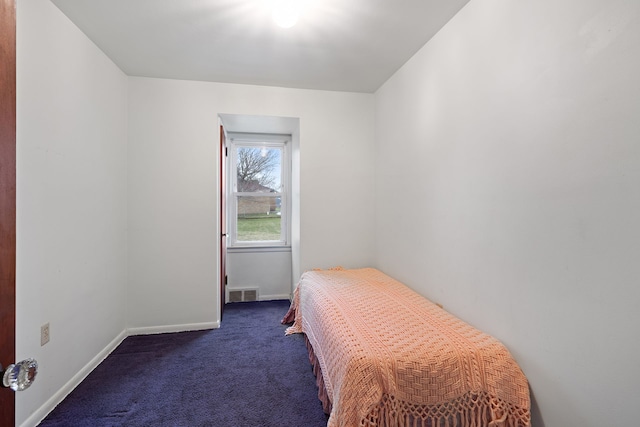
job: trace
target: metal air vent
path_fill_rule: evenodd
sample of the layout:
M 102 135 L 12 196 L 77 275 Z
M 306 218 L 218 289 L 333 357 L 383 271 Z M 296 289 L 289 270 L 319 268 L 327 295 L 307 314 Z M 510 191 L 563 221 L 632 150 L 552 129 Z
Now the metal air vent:
M 232 302 L 258 301 L 258 289 L 253 289 L 248 288 L 244 289 L 230 289 L 228 292 L 228 296 L 227 301 L 231 303 Z

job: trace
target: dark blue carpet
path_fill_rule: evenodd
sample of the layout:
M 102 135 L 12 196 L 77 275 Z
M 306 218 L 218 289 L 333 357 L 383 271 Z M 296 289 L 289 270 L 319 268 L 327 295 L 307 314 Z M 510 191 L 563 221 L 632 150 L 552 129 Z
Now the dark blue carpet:
M 226 306 L 221 328 L 216 330 L 129 337 L 78 386 L 40 425 L 45 426 L 227 426 L 235 427 L 250 426 L 307 427 L 326 426 L 327 418 L 317 397 L 317 390 L 303 337 L 299 335 L 284 336 L 285 326 L 279 323 L 289 307 L 288 300 L 230 304 Z

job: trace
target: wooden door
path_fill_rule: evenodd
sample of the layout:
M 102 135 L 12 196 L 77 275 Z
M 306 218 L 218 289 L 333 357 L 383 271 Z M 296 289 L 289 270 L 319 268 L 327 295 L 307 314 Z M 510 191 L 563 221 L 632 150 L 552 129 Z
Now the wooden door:
M 16 245 L 16 42 L 16 23 L 15 0 L 0 0 L 0 362 L 4 367 L 15 362 L 15 279 Z M 0 426 L 15 426 L 15 396 L 13 391 L 7 388 L 0 388 Z
M 226 201 L 226 182 L 227 178 L 226 174 L 227 156 L 226 138 L 223 126 L 221 124 L 220 129 L 220 162 L 219 166 L 220 176 L 220 210 L 219 214 L 220 220 L 220 228 L 221 232 L 220 239 L 220 319 L 221 321 L 226 301 L 226 286 L 227 282 L 226 265 L 227 241 Z

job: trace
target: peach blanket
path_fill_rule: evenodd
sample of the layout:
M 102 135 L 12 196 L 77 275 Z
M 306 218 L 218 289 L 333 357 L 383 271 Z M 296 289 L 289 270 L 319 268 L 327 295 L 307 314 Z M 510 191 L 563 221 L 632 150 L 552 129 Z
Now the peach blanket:
M 305 333 L 318 359 L 327 393 L 332 403 L 328 427 L 381 426 L 477 427 L 484 426 L 522 427 L 530 426 L 530 403 L 527 379 L 506 348 L 496 339 L 475 329 L 393 279 L 374 269 L 343 270 L 343 269 L 305 272 L 295 292 L 290 312 L 294 315 L 294 323 L 286 333 Z

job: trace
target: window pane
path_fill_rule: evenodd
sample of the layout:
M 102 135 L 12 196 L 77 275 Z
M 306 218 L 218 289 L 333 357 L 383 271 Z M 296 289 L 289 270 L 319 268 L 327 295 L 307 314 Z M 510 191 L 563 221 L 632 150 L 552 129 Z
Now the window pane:
M 281 179 L 282 147 L 253 147 L 241 146 L 237 148 L 237 192 L 255 192 L 264 193 L 277 192 L 281 191 Z
M 237 199 L 237 228 L 236 239 L 238 242 L 259 241 L 281 241 L 281 233 L 280 196 L 239 196 Z

